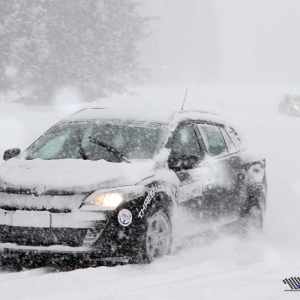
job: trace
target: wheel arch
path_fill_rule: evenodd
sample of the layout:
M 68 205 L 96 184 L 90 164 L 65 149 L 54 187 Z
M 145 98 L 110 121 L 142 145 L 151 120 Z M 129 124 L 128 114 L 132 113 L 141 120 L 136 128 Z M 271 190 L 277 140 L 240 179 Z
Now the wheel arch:
M 120 256 L 124 255 L 130 257 L 137 257 L 137 253 L 140 251 L 148 225 L 147 218 L 154 214 L 157 211 L 162 210 L 167 216 L 170 222 L 172 229 L 172 224 L 171 220 L 173 209 L 175 206 L 175 201 L 173 195 L 173 189 L 165 183 L 161 182 L 153 182 L 145 187 L 145 193 L 137 198 L 127 201 L 126 201 L 115 210 L 107 213 L 108 223 L 100 237 L 93 246 L 97 248 L 103 249 L 103 252 L 109 253 L 105 256 L 119 255 Z M 132 214 L 132 221 L 130 225 L 126 226 L 121 225 L 118 220 L 118 213 L 124 209 L 127 210 Z M 111 251 L 111 247 L 114 243 L 117 250 L 113 253 Z
M 266 209 L 266 189 L 264 185 L 258 184 L 252 184 L 247 187 L 247 195 L 246 200 L 243 206 L 242 207 L 241 213 L 241 217 L 245 217 L 249 213 L 251 209 L 255 206 L 261 210 L 262 212 L 263 217 L 264 217 Z

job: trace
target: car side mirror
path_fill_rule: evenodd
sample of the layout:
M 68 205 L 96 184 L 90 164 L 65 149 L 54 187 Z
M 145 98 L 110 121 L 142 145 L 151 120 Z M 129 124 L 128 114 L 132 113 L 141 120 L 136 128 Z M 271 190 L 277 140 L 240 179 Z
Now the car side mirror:
M 21 150 L 18 148 L 12 148 L 10 149 L 9 149 L 4 152 L 3 159 L 6 161 L 17 156 L 21 153 Z
M 184 154 L 177 157 L 173 154 L 171 154 L 168 161 L 169 168 L 175 171 L 187 170 L 195 168 L 200 162 L 201 161 L 201 157 L 197 155 L 191 154 Z

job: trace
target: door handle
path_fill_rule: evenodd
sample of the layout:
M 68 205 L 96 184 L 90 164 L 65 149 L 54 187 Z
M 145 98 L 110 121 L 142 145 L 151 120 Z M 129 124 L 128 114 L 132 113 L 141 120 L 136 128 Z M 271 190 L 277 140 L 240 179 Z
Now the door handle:
M 245 178 L 245 174 L 243 173 L 239 173 L 237 176 L 238 180 L 244 180 Z

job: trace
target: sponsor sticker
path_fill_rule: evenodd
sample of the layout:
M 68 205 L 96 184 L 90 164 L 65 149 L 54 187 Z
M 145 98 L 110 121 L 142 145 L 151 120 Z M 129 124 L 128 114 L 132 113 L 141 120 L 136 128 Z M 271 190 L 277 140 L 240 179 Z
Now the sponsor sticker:
M 164 192 L 165 190 L 163 186 L 158 186 L 150 190 L 147 196 L 144 201 L 142 208 L 139 213 L 138 217 L 141 218 L 143 218 L 146 210 L 152 199 L 154 198 L 155 194 L 156 193 L 160 192 Z
M 198 197 L 202 196 L 202 186 L 201 181 L 199 181 L 180 187 L 180 191 L 181 195 L 178 201 L 181 202 L 187 201 Z
M 130 211 L 126 209 L 123 209 L 119 212 L 118 217 L 118 221 L 121 225 L 125 227 L 130 225 L 132 222 L 132 215 Z

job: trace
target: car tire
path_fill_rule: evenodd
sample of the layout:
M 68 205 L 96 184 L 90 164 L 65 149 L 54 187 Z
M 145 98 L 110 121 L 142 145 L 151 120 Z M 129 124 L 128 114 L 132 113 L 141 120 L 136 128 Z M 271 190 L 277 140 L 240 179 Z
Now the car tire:
M 171 253 L 172 247 L 172 230 L 171 223 L 167 215 L 164 210 L 160 209 L 147 217 L 147 227 L 145 233 L 144 239 L 143 239 L 140 251 L 138 255 L 138 263 L 150 263 L 158 258 L 162 257 Z
M 263 228 L 264 218 L 266 207 L 265 195 L 261 189 L 257 189 L 251 192 L 252 195 L 248 198 L 247 204 L 244 207 L 241 216 L 241 223 L 244 234 L 249 235 L 250 233 L 250 235 L 254 233 L 262 233 Z
M 252 206 L 252 207 L 249 211 L 247 217 L 247 231 L 251 231 L 262 232 L 263 228 L 263 214 L 261 209 L 255 205 L 256 206 Z

